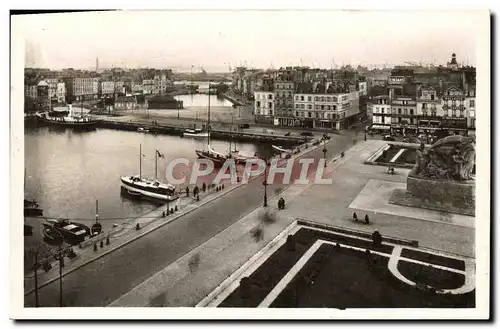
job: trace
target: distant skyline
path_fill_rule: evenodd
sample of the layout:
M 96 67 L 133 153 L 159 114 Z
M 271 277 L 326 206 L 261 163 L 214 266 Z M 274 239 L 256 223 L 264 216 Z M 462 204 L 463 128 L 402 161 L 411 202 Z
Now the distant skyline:
M 457 61 L 476 66 L 476 27 L 483 18 L 478 11 L 296 11 L 289 10 L 273 11 L 199 11 L 127 11 L 32 15 L 12 17 L 22 23 L 22 34 L 26 42 L 26 67 L 94 69 L 97 56 L 100 68 L 122 67 L 131 68 L 146 67 L 171 68 L 186 72 L 194 65 L 193 71 L 199 71 L 201 66 L 208 71 L 227 72 L 237 66 L 246 66 L 265 69 L 293 65 L 329 68 L 336 65 L 404 65 L 405 61 L 430 63 L 446 65 L 453 53 L 457 53 Z

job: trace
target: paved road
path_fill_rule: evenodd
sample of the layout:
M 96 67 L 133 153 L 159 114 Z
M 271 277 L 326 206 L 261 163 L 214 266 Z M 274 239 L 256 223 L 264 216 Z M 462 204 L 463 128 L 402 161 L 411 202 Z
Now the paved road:
M 243 186 L 173 222 L 164 226 L 149 234 L 63 277 L 63 294 L 64 306 L 104 306 L 115 300 L 157 272 L 188 252 L 228 227 L 240 218 L 261 205 L 263 201 L 263 176 Z M 39 289 L 39 304 L 44 307 L 59 306 L 59 280 Z M 327 146 L 329 156 L 340 153 L 352 145 L 352 137 L 348 134 L 343 136 L 334 135 L 332 142 Z M 305 156 L 317 159 L 323 157 L 321 147 Z M 34 292 L 25 297 L 26 308 L 34 306 Z M 275 190 L 284 186 L 276 184 L 268 187 L 269 198 L 273 196 Z

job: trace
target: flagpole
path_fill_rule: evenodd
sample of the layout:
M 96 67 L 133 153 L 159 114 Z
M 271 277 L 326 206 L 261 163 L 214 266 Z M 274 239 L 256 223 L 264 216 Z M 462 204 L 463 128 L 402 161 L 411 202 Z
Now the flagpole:
M 140 169 L 139 177 L 141 180 L 142 176 L 142 144 L 140 144 Z
M 155 180 L 157 180 L 157 162 L 158 156 L 158 152 L 156 149 L 155 158 Z

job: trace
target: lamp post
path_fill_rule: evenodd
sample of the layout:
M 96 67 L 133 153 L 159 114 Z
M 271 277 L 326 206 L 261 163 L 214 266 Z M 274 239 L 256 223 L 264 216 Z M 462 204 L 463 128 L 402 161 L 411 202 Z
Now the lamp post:
M 264 202 L 263 207 L 267 207 L 268 206 L 267 199 L 267 184 L 268 186 L 267 179 L 267 171 L 268 159 L 266 156 L 265 170 L 264 183 L 263 181 L 264 189 Z
M 327 135 L 323 136 L 323 150 L 325 162 L 324 161 L 324 166 L 326 169 L 327 163 L 327 157 L 326 140 L 326 136 Z
M 367 126 L 365 126 L 364 133 L 364 141 L 367 141 Z

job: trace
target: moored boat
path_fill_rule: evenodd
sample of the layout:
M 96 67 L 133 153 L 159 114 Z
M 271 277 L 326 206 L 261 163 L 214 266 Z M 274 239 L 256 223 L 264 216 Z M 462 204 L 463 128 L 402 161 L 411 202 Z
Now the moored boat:
M 183 132 L 183 136 L 186 137 L 203 138 L 207 138 L 209 134 L 208 135 L 208 131 L 204 131 L 203 129 L 187 129 Z
M 43 121 L 48 124 L 62 127 L 71 128 L 75 128 L 90 129 L 96 127 L 97 121 L 93 119 L 88 115 L 82 114 L 77 115 L 73 113 L 72 106 L 71 104 L 68 104 L 69 109 L 66 116 L 65 113 L 67 112 L 59 112 L 64 114 L 62 115 L 59 114 L 55 115 L 54 111 L 43 113 Z
M 44 230 L 43 232 L 44 236 L 48 239 L 55 240 L 61 238 L 69 244 L 74 245 L 84 241 L 91 235 L 90 228 L 83 224 L 74 222 L 64 219 L 47 219 L 45 224 L 43 223 Z
M 24 199 L 24 216 L 43 216 L 43 210 L 37 202 L 33 200 L 32 201 Z

